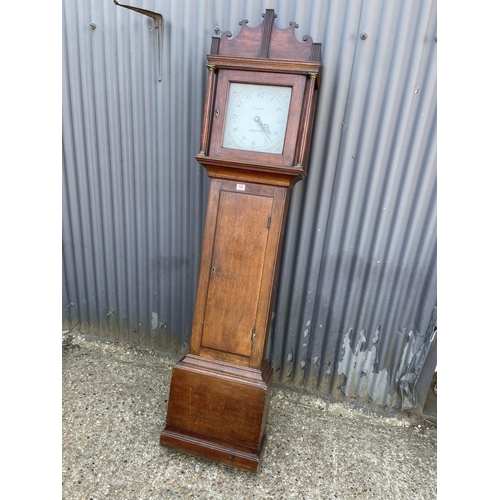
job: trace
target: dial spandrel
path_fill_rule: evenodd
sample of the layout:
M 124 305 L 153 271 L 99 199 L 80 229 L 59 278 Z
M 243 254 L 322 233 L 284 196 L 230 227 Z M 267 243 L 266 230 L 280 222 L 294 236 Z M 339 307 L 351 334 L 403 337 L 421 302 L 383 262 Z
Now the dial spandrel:
M 282 155 L 292 89 L 289 87 L 235 83 L 230 83 L 223 141 L 222 146 L 226 148 L 255 151 Z

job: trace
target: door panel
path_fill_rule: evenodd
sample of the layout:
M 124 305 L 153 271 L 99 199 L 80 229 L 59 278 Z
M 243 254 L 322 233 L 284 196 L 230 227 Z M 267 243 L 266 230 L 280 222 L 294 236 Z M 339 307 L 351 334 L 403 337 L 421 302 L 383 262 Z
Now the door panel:
M 221 190 L 216 224 L 212 264 L 207 296 L 201 343 L 202 347 L 230 353 L 250 358 L 252 346 L 252 336 L 255 325 L 265 256 L 269 231 L 269 222 L 274 198 L 255 194 Z

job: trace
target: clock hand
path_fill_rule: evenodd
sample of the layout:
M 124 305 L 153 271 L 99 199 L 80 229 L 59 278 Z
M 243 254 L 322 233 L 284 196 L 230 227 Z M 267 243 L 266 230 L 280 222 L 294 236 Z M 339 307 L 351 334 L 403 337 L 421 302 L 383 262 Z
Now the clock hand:
M 256 116 L 254 119 L 259 125 L 261 128 L 262 132 L 264 132 L 271 140 L 271 134 L 269 128 L 269 127 L 267 124 L 263 124 L 259 116 Z

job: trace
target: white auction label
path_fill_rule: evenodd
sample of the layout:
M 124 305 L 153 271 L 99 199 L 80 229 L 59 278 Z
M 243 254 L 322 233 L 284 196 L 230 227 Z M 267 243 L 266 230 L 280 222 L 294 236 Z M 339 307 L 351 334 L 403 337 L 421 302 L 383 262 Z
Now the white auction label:
M 236 190 L 241 191 L 245 191 L 245 184 L 236 184 Z

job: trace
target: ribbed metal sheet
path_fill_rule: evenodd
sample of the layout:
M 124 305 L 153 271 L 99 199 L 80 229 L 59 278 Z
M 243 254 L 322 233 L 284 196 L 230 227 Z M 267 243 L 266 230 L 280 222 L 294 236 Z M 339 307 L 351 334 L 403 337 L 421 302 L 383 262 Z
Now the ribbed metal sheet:
M 275 8 L 280 29 L 296 20 L 298 40 L 307 34 L 322 45 L 324 73 L 317 109 L 308 177 L 293 189 L 268 352 L 277 380 L 333 394 L 340 387 L 347 396 L 368 397 L 382 405 L 402 408 L 418 406 L 415 387 L 433 339 L 436 318 L 436 6 L 434 1 L 359 0 L 345 1 L 254 1 L 136 0 L 131 4 L 163 15 L 162 82 L 158 82 L 156 34 L 153 19 L 101 0 L 79 2 L 63 1 L 63 317 L 66 325 L 75 325 L 97 336 L 127 341 L 172 352 L 187 350 L 195 297 L 208 184 L 208 178 L 193 156 L 197 154 L 206 78 L 206 58 L 215 26 L 238 33 L 240 20 L 248 19 L 250 27 L 259 25 L 265 8 Z

